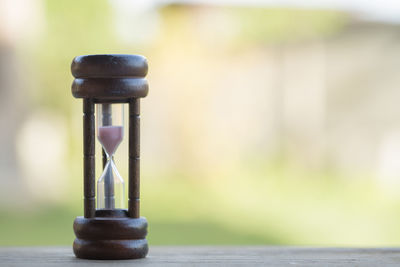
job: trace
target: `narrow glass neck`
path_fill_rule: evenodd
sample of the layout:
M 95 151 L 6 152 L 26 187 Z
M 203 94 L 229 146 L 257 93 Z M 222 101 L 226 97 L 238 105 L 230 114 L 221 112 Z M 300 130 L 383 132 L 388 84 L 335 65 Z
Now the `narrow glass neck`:
M 107 163 L 109 161 L 113 161 L 114 155 L 115 153 L 111 155 L 108 154 L 104 148 L 103 146 L 104 154 L 105 152 Z

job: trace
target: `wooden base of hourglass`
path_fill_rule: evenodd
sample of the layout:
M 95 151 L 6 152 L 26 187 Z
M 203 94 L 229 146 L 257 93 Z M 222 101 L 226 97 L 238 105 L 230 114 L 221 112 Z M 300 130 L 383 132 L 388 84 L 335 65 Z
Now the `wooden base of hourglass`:
M 73 246 L 74 253 L 78 258 L 106 260 L 127 259 L 133 259 L 144 258 L 148 252 L 148 244 L 146 239 L 147 231 L 147 221 L 144 217 L 136 218 L 129 218 L 126 210 L 118 209 L 116 210 L 96 210 L 96 217 L 92 218 L 85 218 L 81 216 L 76 218 L 73 226 L 76 237 Z

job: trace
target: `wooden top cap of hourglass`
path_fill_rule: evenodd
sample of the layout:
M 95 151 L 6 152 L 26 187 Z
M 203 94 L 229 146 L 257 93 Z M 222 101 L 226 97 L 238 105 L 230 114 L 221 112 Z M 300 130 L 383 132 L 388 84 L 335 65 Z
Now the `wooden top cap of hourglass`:
M 75 98 L 92 98 L 100 100 L 119 101 L 130 98 L 138 98 L 145 97 L 148 92 L 148 84 L 145 78 L 148 68 L 147 61 L 145 57 L 137 55 L 106 54 L 108 55 L 87 55 L 75 57 L 71 65 L 71 70 L 72 74 L 75 78 L 72 85 L 72 93 Z

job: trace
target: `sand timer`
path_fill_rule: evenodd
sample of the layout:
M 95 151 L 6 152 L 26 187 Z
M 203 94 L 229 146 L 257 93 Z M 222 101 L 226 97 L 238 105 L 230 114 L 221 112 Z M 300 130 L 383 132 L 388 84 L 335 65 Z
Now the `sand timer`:
M 124 182 L 118 171 L 114 162 L 113 157 L 117 149 L 123 138 L 124 129 L 123 122 L 123 104 L 100 103 L 96 105 L 97 107 L 96 113 L 97 119 L 97 137 L 102 146 L 104 155 L 103 154 L 103 159 L 104 170 L 97 183 L 97 209 L 108 209 L 125 208 L 124 202 Z
M 147 220 L 139 215 L 140 147 L 139 143 L 140 131 L 139 127 L 140 117 L 139 99 L 146 96 L 148 92 L 148 85 L 145 77 L 147 73 L 147 62 L 144 57 L 136 55 L 87 55 L 75 57 L 70 68 L 75 78 L 72 85 L 72 93 L 75 98 L 83 98 L 83 104 L 84 190 L 84 216 L 77 217 L 74 222 L 74 230 L 76 237 L 73 246 L 74 253 L 78 258 L 94 259 L 132 259 L 145 257 L 148 251 L 147 236 Z M 129 134 L 128 209 L 125 210 L 124 181 L 120 175 L 114 161 L 114 155 L 124 137 L 124 103 L 129 105 Z M 101 143 L 103 155 L 103 170 L 97 181 L 97 194 L 96 196 L 95 153 L 95 145 L 96 139 Z

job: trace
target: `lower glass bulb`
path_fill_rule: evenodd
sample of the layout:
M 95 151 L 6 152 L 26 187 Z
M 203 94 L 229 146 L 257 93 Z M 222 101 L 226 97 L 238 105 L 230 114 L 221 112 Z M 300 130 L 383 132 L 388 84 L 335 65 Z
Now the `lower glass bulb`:
M 100 178 L 99 179 L 97 185 L 97 209 L 125 209 L 124 200 L 124 182 L 122 178 L 118 172 L 112 159 L 109 159 Z

